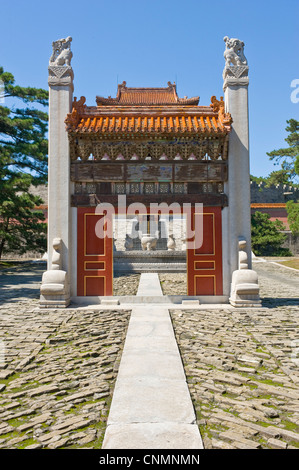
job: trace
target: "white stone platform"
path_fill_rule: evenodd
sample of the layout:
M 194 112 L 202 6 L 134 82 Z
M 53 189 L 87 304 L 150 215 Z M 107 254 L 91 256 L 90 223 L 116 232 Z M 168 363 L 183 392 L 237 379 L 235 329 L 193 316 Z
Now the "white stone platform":
M 203 446 L 185 376 L 168 309 L 163 306 L 144 305 L 133 307 L 112 401 L 102 448 L 107 449 L 202 449 Z M 162 297 L 162 291 L 157 273 L 143 273 L 141 277 L 137 295 L 144 296 L 153 295 Z

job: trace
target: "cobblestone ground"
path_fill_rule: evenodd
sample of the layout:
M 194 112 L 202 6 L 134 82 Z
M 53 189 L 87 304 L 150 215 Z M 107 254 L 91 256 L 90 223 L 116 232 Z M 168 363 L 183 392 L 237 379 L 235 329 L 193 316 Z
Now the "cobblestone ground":
M 38 310 L 38 287 L 44 266 L 23 263 L 23 273 L 21 265 L 17 264 L 11 269 L 6 269 L 0 277 L 1 288 L 0 307 L 0 448 L 44 448 L 48 449 L 65 448 L 101 448 L 110 404 L 130 314 L 129 311 L 53 309 L 46 312 Z M 131 278 L 127 283 L 126 290 L 132 282 Z
M 102 441 L 121 354 L 131 311 L 73 309 L 38 311 L 38 288 L 44 267 L 42 263 L 22 263 L 4 271 L 0 278 L 0 448 L 101 448 Z M 205 448 L 299 448 L 299 273 L 270 263 L 256 263 L 254 269 L 258 270 L 263 304 L 259 309 L 236 309 L 172 310 L 171 314 Z M 184 293 L 185 274 L 172 274 L 161 278 L 164 293 L 173 294 Z M 119 277 L 115 282 L 117 296 L 136 293 L 139 276 Z
M 181 353 L 189 386 L 205 448 L 242 449 L 268 448 L 275 449 L 299 448 L 299 273 L 270 263 L 255 263 L 254 268 L 258 271 L 261 293 L 263 299 L 262 308 L 254 309 L 209 309 L 193 311 L 172 310 L 171 314 L 177 339 Z
M 186 273 L 159 273 L 159 278 L 161 285 L 163 295 L 187 295 L 187 290 Z
M 114 275 L 113 284 L 113 295 L 117 296 L 117 295 L 121 296 L 122 295 L 136 295 L 137 293 L 140 278 L 140 274 L 127 274 L 129 275 L 117 274 L 119 275 Z

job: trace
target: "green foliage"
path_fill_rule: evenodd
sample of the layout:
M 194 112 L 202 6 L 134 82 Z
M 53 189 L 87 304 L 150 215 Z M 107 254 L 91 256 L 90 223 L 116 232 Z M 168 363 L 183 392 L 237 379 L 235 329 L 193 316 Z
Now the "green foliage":
M 285 148 L 274 150 L 266 154 L 270 157 L 270 160 L 274 160 L 275 164 L 280 164 L 282 169 L 289 174 L 291 179 L 294 179 L 299 173 L 299 120 L 291 119 L 287 121 L 288 127 L 287 125 L 286 130 L 289 134 L 285 140 L 289 146 Z
M 48 117 L 47 113 L 35 108 L 32 105 L 18 108 L 14 106 L 0 106 L 0 259 L 3 252 L 17 251 L 19 253 L 23 253 L 28 250 L 37 250 L 43 252 L 46 248 L 46 227 L 44 223 L 40 223 L 44 218 L 41 212 L 37 213 L 34 208 L 43 202 L 40 198 L 30 193 L 30 186 L 45 183 L 47 179 L 47 152 L 48 146 L 46 137 Z M 48 91 L 29 87 L 26 88 L 14 85 L 14 78 L 11 73 L 5 72 L 0 66 L 0 79 L 4 85 L 4 98 L 12 98 L 14 102 L 18 99 L 23 103 L 33 103 L 46 106 L 48 101 Z
M 285 234 L 281 233 L 285 228 L 282 222 L 278 220 L 271 222 L 269 214 L 256 211 L 251 217 L 251 225 L 252 247 L 254 254 L 258 256 L 290 256 L 291 254 L 289 250 L 281 247 L 286 238 Z
M 4 84 L 4 93 L 3 98 L 12 97 L 16 97 L 22 99 L 24 103 L 34 102 L 42 104 L 44 106 L 48 106 L 48 93 L 46 90 L 29 87 L 21 87 L 14 84 L 15 80 L 13 75 L 8 72 L 4 72 L 4 68 L 0 66 L 0 75 L 1 79 Z
M 286 207 L 288 215 L 288 221 L 291 231 L 293 235 L 299 235 L 299 203 L 295 203 L 294 201 L 289 201 L 286 203 Z
M 46 137 L 48 118 L 47 113 L 32 107 L 19 108 L 4 106 L 0 106 L 0 157 L 2 165 L 10 171 L 25 172 L 32 175 L 32 184 L 40 184 L 47 182 L 47 153 L 48 145 Z M 4 85 L 4 99 L 9 98 L 18 99 L 25 103 L 37 103 L 47 106 L 48 91 L 32 88 L 23 88 L 18 86 L 14 86 L 14 79 L 12 74 L 3 71 L 3 67 L 0 67 L 0 79 Z
M 266 179 L 266 187 L 270 187 L 271 185 L 290 184 L 291 184 L 290 177 L 291 177 L 290 172 L 284 169 L 281 169 L 276 171 L 272 171 Z
M 46 250 L 46 224 L 42 222 L 44 217 L 42 212 L 35 210 L 35 207 L 41 204 L 42 200 L 38 197 L 30 194 L 29 190 L 31 183 L 31 179 L 30 175 L 19 173 L 13 173 L 0 181 L 0 259 L 3 252 L 17 252 L 21 255 L 28 250 L 32 250 L 42 252 Z M 1 163 L 0 165 L 0 175 L 1 173 Z
M 272 171 L 268 176 L 264 177 L 258 177 L 251 175 L 250 176 L 250 181 L 254 181 L 258 184 L 264 183 L 266 188 L 271 186 L 272 185 L 288 185 L 293 187 L 297 187 L 299 185 L 295 183 L 294 183 L 291 178 L 293 177 L 289 171 L 288 170 L 280 169 L 281 170 Z M 296 165 L 296 161 L 294 166 L 295 167 Z M 298 163 L 299 165 L 299 161 L 298 159 Z
M 261 182 L 266 182 L 266 178 L 264 177 L 259 177 L 251 175 L 250 176 L 250 181 L 253 181 L 257 183 L 258 184 L 263 183 Z

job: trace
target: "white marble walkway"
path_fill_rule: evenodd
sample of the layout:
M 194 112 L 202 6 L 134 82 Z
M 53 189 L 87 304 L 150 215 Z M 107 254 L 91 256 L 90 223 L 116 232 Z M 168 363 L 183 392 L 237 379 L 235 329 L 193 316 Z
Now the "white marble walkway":
M 168 309 L 162 306 L 146 305 L 133 307 L 108 419 L 107 427 L 102 448 L 107 449 L 203 449 L 202 442 L 189 392 L 181 359 L 175 337 Z M 157 273 L 143 273 L 141 277 L 137 296 L 162 295 L 159 279 Z

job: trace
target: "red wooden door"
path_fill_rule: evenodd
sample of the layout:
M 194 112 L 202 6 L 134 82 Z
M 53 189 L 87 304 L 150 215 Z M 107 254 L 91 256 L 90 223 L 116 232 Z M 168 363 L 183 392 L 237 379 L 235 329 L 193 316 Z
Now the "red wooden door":
M 95 208 L 83 208 L 79 207 L 77 214 L 77 296 L 96 296 L 113 295 L 113 237 L 107 233 L 107 215 L 103 213 L 95 213 Z M 96 229 L 100 231 L 102 226 L 105 232 L 101 231 L 102 237 L 98 237 L 96 233 Z
M 222 295 L 223 291 L 222 264 L 222 241 L 221 218 L 221 207 L 207 207 L 197 211 L 193 207 L 191 211 L 191 222 L 186 225 L 194 232 L 196 217 L 202 217 L 202 243 L 200 247 L 192 248 L 187 248 L 187 275 L 188 295 L 192 296 L 209 295 Z

